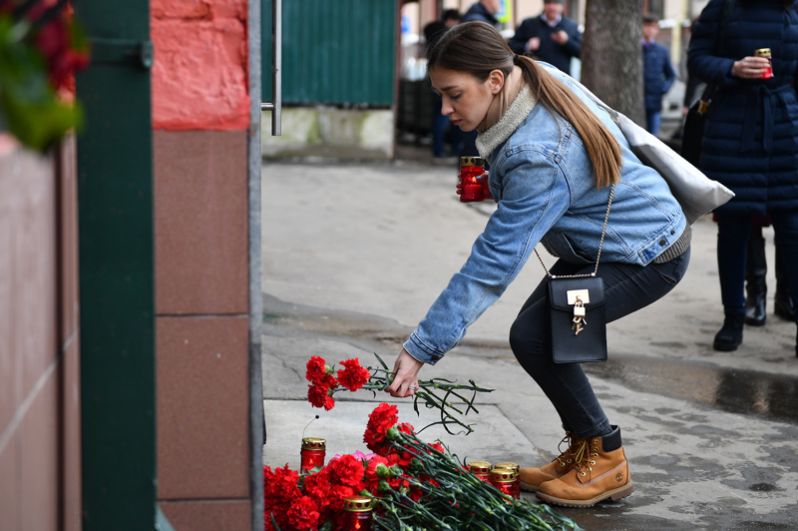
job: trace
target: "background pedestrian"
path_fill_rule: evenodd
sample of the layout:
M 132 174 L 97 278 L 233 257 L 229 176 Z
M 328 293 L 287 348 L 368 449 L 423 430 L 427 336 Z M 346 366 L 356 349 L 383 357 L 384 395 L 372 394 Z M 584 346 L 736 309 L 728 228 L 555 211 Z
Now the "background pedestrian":
M 724 321 L 712 344 L 716 350 L 733 351 L 742 343 L 746 303 L 743 289 L 748 255 L 747 250 L 752 223 L 756 217 L 770 216 L 775 230 L 775 242 L 786 272 L 793 308 L 798 297 L 798 153 L 798 108 L 794 80 L 798 66 L 798 13 L 792 0 L 738 0 L 733 4 L 726 20 L 723 43 L 716 41 L 728 0 L 710 0 L 696 23 L 689 47 L 688 62 L 690 73 L 717 87 L 707 114 L 699 165 L 704 172 L 732 189 L 737 196 L 716 211 L 718 226 L 717 253 Z M 769 48 L 773 55 L 772 61 L 757 54 L 757 50 Z M 795 349 L 798 356 L 798 337 Z
M 432 108 L 432 129 L 433 141 L 432 148 L 434 157 L 443 157 L 449 154 L 460 155 L 462 151 L 462 134 L 458 128 L 452 126 L 447 118 L 441 114 L 441 98 L 437 93 L 433 93 Z M 442 12 L 441 18 L 427 24 L 423 29 L 427 50 L 433 47 L 439 38 L 449 29 L 461 21 L 463 15 L 456 9 L 448 9 Z M 448 153 L 446 149 L 447 136 L 452 147 Z
M 522 21 L 514 35 L 509 41 L 510 46 L 517 54 L 526 54 L 551 64 L 567 74 L 571 74 L 571 57 L 580 57 L 581 49 L 581 36 L 577 23 L 563 15 L 563 0 L 545 0 L 543 11 L 539 16 L 528 18 Z
M 644 90 L 644 99 L 646 115 L 647 130 L 655 135 L 659 133 L 664 96 L 671 88 L 676 78 L 676 74 L 670 60 L 668 49 L 655 41 L 659 31 L 659 19 L 652 15 L 645 15 L 643 19 L 643 40 L 642 44 L 643 56 Z

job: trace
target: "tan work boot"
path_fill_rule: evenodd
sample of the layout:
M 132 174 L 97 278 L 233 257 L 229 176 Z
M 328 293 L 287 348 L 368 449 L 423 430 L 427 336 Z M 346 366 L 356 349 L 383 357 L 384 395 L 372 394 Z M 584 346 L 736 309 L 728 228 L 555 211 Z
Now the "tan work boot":
M 549 463 L 541 467 L 525 467 L 519 469 L 520 486 L 522 490 L 530 492 L 536 492 L 542 483 L 560 477 L 572 469 L 575 463 L 574 457 L 579 447 L 586 445 L 586 440 L 573 437 L 570 433 L 566 433 L 566 435 L 560 442 L 558 450 L 567 440 L 569 447 Z
M 543 501 L 551 504 L 569 507 L 590 507 L 601 501 L 608 499 L 616 501 L 632 493 L 633 487 L 626 458 L 621 441 L 620 428 L 616 427 L 609 435 L 593 437 L 587 440 L 582 452 L 577 452 L 574 456 L 575 464 L 565 475 L 540 484 L 536 495 Z

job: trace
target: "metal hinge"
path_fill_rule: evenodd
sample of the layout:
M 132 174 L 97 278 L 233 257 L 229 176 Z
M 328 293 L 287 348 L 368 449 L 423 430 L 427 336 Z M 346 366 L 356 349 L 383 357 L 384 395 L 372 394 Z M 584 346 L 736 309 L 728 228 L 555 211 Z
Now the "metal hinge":
M 149 70 L 153 64 L 153 49 L 152 42 L 148 40 L 117 39 L 101 38 L 90 38 L 90 55 L 92 64 L 128 64 L 132 66 L 138 66 Z

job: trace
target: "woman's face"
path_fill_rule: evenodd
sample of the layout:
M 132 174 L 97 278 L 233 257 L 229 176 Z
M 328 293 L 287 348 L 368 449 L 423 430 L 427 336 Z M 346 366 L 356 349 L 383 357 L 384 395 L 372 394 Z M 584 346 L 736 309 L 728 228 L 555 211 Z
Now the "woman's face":
M 450 119 L 452 123 L 465 132 L 473 131 L 484 119 L 493 98 L 503 87 L 504 75 L 498 70 L 494 70 L 485 81 L 481 81 L 469 73 L 438 67 L 430 70 L 429 75 L 433 89 L 442 96 L 442 114 Z

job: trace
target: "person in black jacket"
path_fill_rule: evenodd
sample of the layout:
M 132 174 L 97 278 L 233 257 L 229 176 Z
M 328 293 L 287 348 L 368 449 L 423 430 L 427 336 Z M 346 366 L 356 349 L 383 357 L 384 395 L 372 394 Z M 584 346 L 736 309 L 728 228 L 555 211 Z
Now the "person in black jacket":
M 441 96 L 433 92 L 432 105 L 432 127 L 433 143 L 432 148 L 434 157 L 446 157 L 446 139 L 448 135 L 452 146 L 452 152 L 459 155 L 462 150 L 462 134 L 459 129 L 450 125 L 449 119 L 441 113 Z M 446 31 L 460 22 L 463 17 L 457 9 L 447 9 L 442 14 L 440 18 L 429 23 L 423 28 L 427 50 L 431 49 L 437 41 Z
M 790 0 L 711 0 L 702 12 L 692 34 L 688 52 L 688 66 L 690 74 L 717 86 L 707 112 L 699 164 L 700 169 L 711 178 L 719 181 L 736 193 L 733 199 L 716 210 L 718 226 L 717 252 L 724 322 L 713 343 L 715 350 L 734 351 L 742 344 L 746 304 L 744 289 L 748 246 L 753 220 L 769 217 L 775 229 L 775 243 L 781 259 L 793 308 L 798 300 L 798 157 L 798 102 L 794 82 L 798 72 L 798 2 Z M 756 50 L 771 48 L 772 60 L 759 56 Z M 722 43 L 716 42 L 724 20 L 725 37 Z M 798 355 L 798 338 L 794 352 Z
M 508 43 L 515 53 L 529 55 L 551 64 L 567 74 L 571 73 L 570 65 L 572 57 L 579 57 L 581 52 L 581 35 L 576 23 L 563 15 L 563 0 L 545 0 L 542 14 L 536 17 L 525 19 L 516 30 L 515 34 Z

